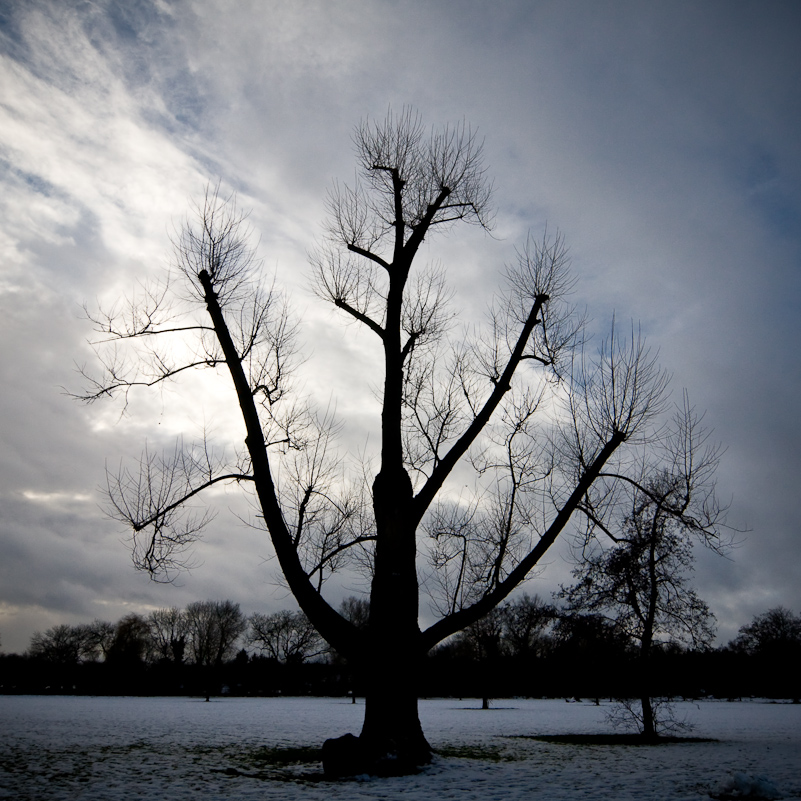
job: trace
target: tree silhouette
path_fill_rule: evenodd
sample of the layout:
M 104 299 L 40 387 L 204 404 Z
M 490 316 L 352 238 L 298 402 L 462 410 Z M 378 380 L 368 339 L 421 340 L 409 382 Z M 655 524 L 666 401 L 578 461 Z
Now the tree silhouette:
M 224 661 L 232 657 L 237 649 L 237 644 L 246 628 L 246 622 L 238 604 L 228 600 L 223 601 L 199 601 L 188 604 L 184 613 L 187 647 L 191 661 L 201 668 L 204 677 L 206 701 L 209 701 L 214 686 L 219 684 L 218 678 L 220 669 Z
M 292 612 L 285 609 L 269 615 L 254 613 L 248 620 L 247 640 L 264 655 L 284 664 L 299 664 L 324 654 L 329 649 L 309 620 L 302 612 Z
M 716 502 L 714 474 L 719 462 L 719 448 L 707 445 L 708 435 L 685 395 L 684 404 L 676 413 L 661 442 L 652 442 L 644 457 L 640 478 L 628 477 L 621 488 L 618 475 L 605 474 L 578 506 L 588 519 L 575 574 L 577 582 L 559 594 L 568 601 L 567 612 L 604 613 L 637 650 L 640 659 L 636 677 L 630 684 L 632 691 L 639 689 L 640 710 L 627 703 L 617 720 L 631 720 L 632 714 L 647 739 L 656 737 L 660 729 L 675 725 L 669 706 L 662 706 L 663 719 L 659 721 L 651 695 L 651 656 L 656 645 L 686 644 L 698 649 L 708 647 L 714 638 L 714 616 L 688 583 L 693 566 L 693 542 L 698 542 L 720 554 L 731 544 L 725 521 L 727 511 Z M 607 477 L 614 482 L 603 485 Z
M 525 593 L 523 595 L 508 603 L 503 607 L 504 619 L 504 637 L 507 650 L 512 656 L 519 657 L 541 656 L 549 646 L 549 635 L 545 632 L 555 621 L 558 612 L 551 604 L 546 604 L 536 595 L 532 597 Z
M 87 653 L 87 630 L 85 626 L 79 625 L 58 624 L 42 632 L 35 632 L 32 636 L 28 652 L 30 656 L 44 660 L 58 665 L 67 666 L 76 665 Z
M 728 645 L 731 650 L 748 655 L 755 665 L 761 684 L 760 692 L 767 692 L 771 695 L 789 697 L 796 703 L 801 702 L 801 681 L 798 676 L 798 665 L 801 658 L 801 618 L 782 606 L 778 606 L 756 616 L 750 623 L 740 627 L 737 637 Z
M 298 343 L 287 308 L 275 288 L 264 289 L 241 214 L 212 190 L 176 242 L 177 269 L 167 283 L 146 287 L 124 307 L 90 315 L 100 333 L 102 375 L 91 378 L 82 398 L 89 401 L 164 384 L 191 370 L 225 371 L 233 384 L 246 431 L 244 447 L 230 463 L 208 440 L 158 456 L 145 449 L 138 466 L 109 476 L 110 513 L 133 529 L 135 565 L 163 578 L 174 576 L 210 515 L 186 503 L 219 483 L 235 483 L 253 492 L 286 584 L 317 631 L 366 678 L 366 701 L 358 764 L 362 769 L 403 771 L 428 760 L 431 753 L 418 719 L 416 678 L 422 657 L 438 642 L 485 616 L 525 580 L 569 522 L 606 465 L 625 472 L 615 455 L 626 441 L 648 437 L 649 421 L 662 411 L 666 380 L 638 333 L 623 337 L 614 329 L 594 358 L 580 349 L 582 320 L 566 300 L 573 284 L 562 236 L 529 239 L 500 277 L 503 285 L 479 334 L 455 329 L 451 284 L 440 267 L 417 266 L 422 242 L 469 223 L 488 230 L 493 223 L 492 187 L 485 173 L 481 141 L 465 123 L 428 132 L 412 110 L 359 124 L 354 135 L 359 173 L 353 185 L 335 184 L 329 196 L 329 234 L 312 256 L 315 293 L 370 332 L 383 357 L 383 374 L 378 381 L 381 433 L 375 461 L 367 457 L 357 480 L 349 480 L 334 449 L 335 421 L 292 395 L 289 381 Z M 326 601 L 322 589 L 332 572 L 354 564 L 371 575 L 369 624 L 357 628 Z M 422 632 L 418 624 L 421 575 L 440 617 Z M 475 472 L 468 494 L 453 492 L 471 467 Z
M 231 658 L 237 650 L 237 643 L 247 627 L 238 603 L 227 601 L 211 601 L 193 602 L 187 605 L 185 612 L 185 630 L 187 634 L 190 658 L 195 664 L 207 667 L 218 667 L 227 659 Z
M 146 620 L 138 614 L 132 613 L 125 616 L 116 624 L 114 636 L 108 651 L 107 662 L 124 668 L 143 665 L 150 649 L 150 628 Z
M 782 606 L 778 606 L 754 617 L 752 622 L 741 627 L 736 638 L 730 645 L 734 650 L 742 651 L 750 655 L 760 655 L 776 658 L 786 658 L 788 653 L 801 651 L 801 618 Z
M 157 658 L 181 664 L 183 661 L 187 643 L 187 619 L 185 614 L 180 608 L 172 607 L 155 610 L 149 614 L 147 618 L 154 650 Z

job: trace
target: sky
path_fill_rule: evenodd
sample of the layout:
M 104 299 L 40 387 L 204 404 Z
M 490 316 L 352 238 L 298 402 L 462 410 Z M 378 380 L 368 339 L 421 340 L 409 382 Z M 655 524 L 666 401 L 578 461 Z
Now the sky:
M 613 316 L 639 325 L 672 378 L 674 399 L 686 388 L 725 453 L 717 474 L 719 496 L 730 505 L 729 522 L 744 532 L 727 559 L 699 550 L 693 582 L 718 618 L 720 643 L 757 614 L 779 604 L 801 613 L 801 534 L 797 511 L 801 456 L 799 344 L 801 340 L 801 7 L 792 2 L 672 2 L 407 0 L 228 2 L 221 0 L 0 0 L 0 421 L 0 649 L 22 653 L 33 631 L 207 599 L 232 598 L 249 614 L 292 607 L 263 534 L 240 523 L 242 503 L 233 487 L 213 499 L 219 514 L 195 551 L 196 566 L 173 584 L 157 584 L 132 568 L 124 530 L 102 513 L 105 471 L 138 456 L 144 443 L 156 449 L 206 428 L 235 444 L 242 431 L 224 390 L 206 391 L 191 381 L 137 401 L 126 415 L 116 403 L 83 406 L 68 396 L 82 386 L 75 366 L 92 363 L 91 327 L 82 315 L 82 304 L 115 303 L 141 281 L 163 275 L 170 262 L 171 237 L 206 184 L 221 181 L 247 210 L 260 257 L 297 312 L 305 349 L 304 390 L 333 405 L 343 422 L 343 447 L 354 453 L 376 436 L 370 385 L 377 364 L 374 346 L 309 293 L 308 252 L 323 235 L 327 189 L 354 176 L 353 128 L 360 120 L 412 105 L 429 126 L 466 120 L 482 137 L 498 215 L 493 235 L 457 228 L 430 250 L 446 265 L 467 318 L 483 304 L 529 231 L 561 230 L 569 245 L 577 284 L 574 300 L 588 308 L 591 330 L 602 330 Z M 556 548 L 525 590 L 546 597 L 570 574 L 566 551 Z M 331 588 L 332 601 L 363 588 L 347 580 Z

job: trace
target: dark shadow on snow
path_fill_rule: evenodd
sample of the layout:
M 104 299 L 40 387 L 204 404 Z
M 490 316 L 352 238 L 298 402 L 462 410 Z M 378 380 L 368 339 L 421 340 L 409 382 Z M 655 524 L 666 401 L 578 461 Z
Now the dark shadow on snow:
M 554 735 L 518 735 L 515 739 L 526 739 L 559 744 L 584 745 L 622 745 L 645 746 L 688 743 L 704 743 L 719 742 L 714 739 L 707 738 L 665 735 L 648 738 L 639 733 L 623 733 L 619 734 L 576 734 Z

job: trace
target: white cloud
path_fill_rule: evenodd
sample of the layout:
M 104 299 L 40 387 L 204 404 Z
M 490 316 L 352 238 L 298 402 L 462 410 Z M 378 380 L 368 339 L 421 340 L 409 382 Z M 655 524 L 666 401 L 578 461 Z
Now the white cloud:
M 41 492 L 26 490 L 22 492 L 24 497 L 32 502 L 50 504 L 64 501 L 83 502 L 91 500 L 90 494 L 59 492 Z

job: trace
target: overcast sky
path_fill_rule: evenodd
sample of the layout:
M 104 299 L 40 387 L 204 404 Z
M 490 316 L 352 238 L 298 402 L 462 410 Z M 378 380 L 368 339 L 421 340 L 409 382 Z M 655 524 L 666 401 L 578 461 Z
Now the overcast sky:
M 307 253 L 321 233 L 330 182 L 353 177 L 352 129 L 361 119 L 412 104 L 430 125 L 466 119 L 483 137 L 498 210 L 495 238 L 457 230 L 436 247 L 458 288 L 465 313 L 481 306 L 528 230 L 560 229 L 568 241 L 579 283 L 575 296 L 601 328 L 612 316 L 639 321 L 680 395 L 685 387 L 726 451 L 718 476 L 720 497 L 731 504 L 730 523 L 750 531 L 727 561 L 701 552 L 694 581 L 718 618 L 723 643 L 754 615 L 780 603 L 801 613 L 799 502 L 801 375 L 801 6 L 792 2 L 671 2 L 403 0 L 244 2 L 217 0 L 0 0 L 0 381 L 0 635 L 3 651 L 23 651 L 34 630 L 211 598 L 232 598 L 248 612 L 293 606 L 277 581 L 265 537 L 238 522 L 235 489 L 216 498 L 220 513 L 196 553 L 198 565 L 176 585 L 157 585 L 132 569 L 124 531 L 101 514 L 104 467 L 138 454 L 146 438 L 153 448 L 206 426 L 235 439 L 240 431 L 219 395 L 155 396 L 124 418 L 115 404 L 84 407 L 64 395 L 80 387 L 74 364 L 92 360 L 80 304 L 119 298 L 139 279 L 160 274 L 168 263 L 171 233 L 208 180 L 235 189 L 250 218 L 266 266 L 288 290 L 304 324 L 311 390 L 335 400 L 349 446 L 358 450 L 373 430 L 370 389 L 357 390 L 344 365 L 375 365 L 375 351 L 306 291 Z M 570 569 L 557 551 L 526 590 L 548 596 Z

